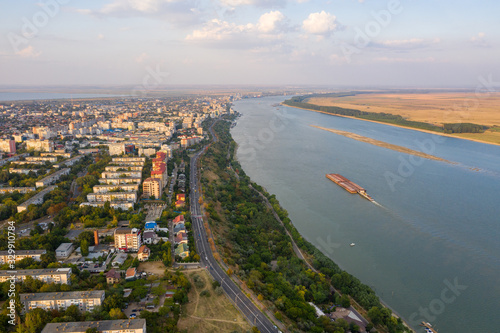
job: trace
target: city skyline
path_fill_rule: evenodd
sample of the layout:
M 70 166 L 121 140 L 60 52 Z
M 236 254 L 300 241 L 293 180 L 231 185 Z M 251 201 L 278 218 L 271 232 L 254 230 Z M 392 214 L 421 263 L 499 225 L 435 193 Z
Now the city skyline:
M 496 65 L 499 54 L 497 13 L 500 5 L 492 1 L 486 1 L 479 6 L 469 1 L 441 2 L 397 0 L 381 1 L 343 0 L 332 1 L 282 0 L 215 0 L 211 1 L 177 0 L 124 0 L 96 1 L 44 0 L 39 2 L 21 1 L 14 3 L 3 1 L 4 7 L 0 28 L 1 85 L 141 85 L 149 77 L 148 84 L 165 85 L 205 84 L 320 85 L 343 86 L 467 87 L 474 89 L 480 77 L 490 77 L 495 83 L 500 74 Z

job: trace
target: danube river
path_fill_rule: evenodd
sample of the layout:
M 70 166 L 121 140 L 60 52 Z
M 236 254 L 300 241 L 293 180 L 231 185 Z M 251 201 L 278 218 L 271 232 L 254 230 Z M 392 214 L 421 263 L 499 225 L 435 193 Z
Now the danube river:
M 277 197 L 302 235 L 347 271 L 374 289 L 381 299 L 418 331 L 424 331 L 417 325 L 422 321 L 430 322 L 441 332 L 498 332 L 500 325 L 500 231 L 500 147 L 441 136 L 364 121 L 333 116 L 277 105 L 286 98 L 281 96 L 235 101 L 233 108 L 243 114 L 231 132 L 239 147 L 237 156 L 245 172 L 255 181 Z M 309 126 L 314 125 L 353 133 L 420 151 L 451 161 L 456 164 L 424 159 L 372 145 Z M 372 203 L 343 189 L 324 177 L 328 173 L 339 173 L 366 189 L 378 204 Z

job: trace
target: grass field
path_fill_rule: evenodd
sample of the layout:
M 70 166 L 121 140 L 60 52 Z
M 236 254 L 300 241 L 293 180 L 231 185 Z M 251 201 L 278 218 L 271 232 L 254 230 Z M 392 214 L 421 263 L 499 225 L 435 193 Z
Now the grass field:
M 182 314 L 178 324 L 179 331 L 184 329 L 190 332 L 205 333 L 214 332 L 251 332 L 251 326 L 227 298 L 225 294 L 217 295 L 212 287 L 212 279 L 204 269 L 199 269 L 193 272 L 185 272 L 192 285 L 192 287 L 188 295 L 189 299 L 189 303 L 182 307 Z M 196 275 L 200 281 L 203 281 L 204 286 L 197 285 L 194 280 Z M 200 295 L 201 292 L 206 290 L 210 295 L 209 297 Z
M 309 103 L 322 106 L 334 106 L 355 109 L 362 111 L 378 113 L 388 113 L 402 116 L 408 120 L 419 121 L 437 125 L 441 125 L 445 123 L 471 123 L 489 126 L 500 126 L 500 93 L 482 94 L 477 96 L 473 93 L 462 93 L 436 92 L 434 93 L 417 93 L 413 94 L 405 93 L 396 94 L 390 93 L 361 94 L 347 97 L 314 97 L 305 101 Z M 455 134 L 453 136 L 495 143 L 500 143 L 500 132 L 497 127 L 480 134 Z

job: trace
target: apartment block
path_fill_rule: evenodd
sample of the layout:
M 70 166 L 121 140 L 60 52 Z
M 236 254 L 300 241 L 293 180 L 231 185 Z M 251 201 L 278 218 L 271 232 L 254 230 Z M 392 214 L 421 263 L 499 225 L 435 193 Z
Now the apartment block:
M 107 166 L 105 167 L 105 171 L 115 171 L 113 172 L 122 171 L 138 171 L 142 173 L 143 166 L 127 166 L 121 165 L 119 166 Z
M 15 261 L 19 261 L 24 259 L 27 258 L 32 258 L 36 261 L 41 261 L 41 255 L 46 254 L 46 250 L 16 250 L 15 253 Z M 0 251 L 0 264 L 3 264 L 7 262 L 9 258 L 9 254 L 8 251 Z
M 139 184 L 122 184 L 118 185 L 95 185 L 93 188 L 93 192 L 96 193 L 104 193 L 112 191 L 117 192 L 117 191 L 124 192 L 129 192 L 138 191 L 139 189 Z
M 70 173 L 70 168 L 65 168 L 54 173 L 36 182 L 35 184 L 36 188 L 46 186 L 52 184 L 60 179 L 62 176 L 67 175 Z
M 16 152 L 16 145 L 15 140 L 11 139 L 7 139 L 3 140 L 0 140 L 0 152 L 2 152 L 10 154 L 15 154 Z
M 123 143 L 111 143 L 113 144 L 108 144 L 109 151 L 109 155 L 113 156 L 114 155 L 121 155 L 125 153 L 125 144 Z
M 127 177 L 123 178 L 100 178 L 99 181 L 102 184 L 114 185 L 127 184 L 140 184 L 141 182 L 141 178 L 135 177 Z
M 35 191 L 37 189 L 34 187 L 2 187 L 4 188 L 0 188 L 0 194 L 12 193 L 16 192 L 23 193 L 23 194 Z
M 16 270 L 15 276 L 17 281 L 24 281 L 28 275 L 32 277 L 32 278 L 40 280 L 44 282 L 49 283 L 72 284 L 70 279 L 72 271 L 71 268 L 51 268 L 49 269 L 42 269 L 20 270 Z M 0 282 L 4 282 L 11 279 L 12 274 L 8 271 L 0 270 Z
M 31 157 L 26 157 L 25 160 L 29 162 L 47 162 L 54 163 L 58 161 L 57 157 L 49 156 L 41 157 L 43 156 L 38 157 L 30 156 Z
M 157 199 L 161 199 L 162 191 L 161 180 L 156 178 L 148 178 L 144 181 L 143 186 L 143 194 L 147 197 L 154 196 L 156 200 Z
M 110 202 L 110 207 L 114 209 L 121 209 L 125 211 L 129 209 L 134 207 L 134 203 L 133 202 L 123 201 L 113 201 L 115 202 Z M 104 206 L 106 202 L 85 202 L 80 204 L 80 207 L 84 206 L 99 207 L 104 207 Z
M 134 252 L 138 251 L 142 244 L 141 239 L 141 231 L 135 228 L 132 229 L 128 228 L 119 228 L 115 230 L 114 237 L 115 245 L 114 243 L 115 248 L 120 250 L 127 251 L 134 251 Z
M 54 151 L 54 144 L 52 141 L 46 140 L 27 140 L 26 143 L 26 149 L 29 150 L 52 152 Z
M 129 177 L 141 178 L 142 176 L 142 172 L 140 171 L 104 171 L 106 172 L 102 172 L 101 177 L 105 179 L 110 178 L 131 178 Z
M 146 333 L 146 319 L 127 319 L 125 320 L 115 320 L 95 321 L 75 322 L 53 323 L 48 323 L 44 328 L 41 333 L 84 333 L 89 329 L 96 328 L 99 333 Z
M 104 300 L 105 296 L 105 290 L 92 290 L 90 291 L 53 292 L 45 293 L 36 293 L 20 294 L 20 298 L 21 302 L 24 306 L 24 310 L 28 311 L 36 308 L 40 308 L 46 310 L 57 310 L 61 311 L 67 309 L 69 306 L 74 305 L 78 306 L 79 310 L 83 312 L 88 311 L 92 311 L 96 306 L 100 306 Z
M 108 192 L 106 193 L 91 193 L 87 195 L 87 200 L 90 202 L 103 202 L 110 201 L 108 202 L 120 201 L 124 201 L 131 202 L 135 203 L 137 200 L 137 193 L 135 192 Z
M 137 163 L 135 162 L 141 163 L 142 161 L 142 165 L 146 162 L 146 158 L 144 157 L 116 157 L 112 159 L 112 163 L 118 163 L 116 162 L 125 163 Z M 132 165 L 140 165 L 138 164 L 129 164 Z
M 21 204 L 17 206 L 17 209 L 18 213 L 28 209 L 29 205 L 35 204 L 34 205 L 42 204 L 44 201 L 44 196 L 56 188 L 58 186 L 49 186 Z

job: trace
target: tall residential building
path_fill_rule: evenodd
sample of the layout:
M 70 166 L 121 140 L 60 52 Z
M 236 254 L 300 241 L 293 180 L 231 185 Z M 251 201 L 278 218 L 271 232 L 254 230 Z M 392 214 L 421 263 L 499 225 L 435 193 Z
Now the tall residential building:
M 11 139 L 7 139 L 3 140 L 0 140 L 0 152 L 8 153 L 11 154 L 15 154 L 16 152 L 16 145 L 15 140 Z
M 94 310 L 95 306 L 100 306 L 104 300 L 105 296 L 105 290 L 92 290 L 90 291 L 82 291 L 60 292 L 36 293 L 20 294 L 20 299 L 25 311 L 37 308 L 41 308 L 45 310 L 57 310 L 61 311 L 66 309 L 72 305 L 77 305 L 82 312 Z
M 134 228 L 133 229 L 127 228 L 117 228 L 114 233 L 114 239 L 115 243 L 114 245 L 116 249 L 126 251 L 133 251 L 137 252 L 142 244 L 141 237 L 141 230 Z
M 29 150 L 42 151 L 49 152 L 53 152 L 54 150 L 54 145 L 53 141 L 45 140 L 27 140 L 26 143 L 26 149 Z
M 156 200 L 157 199 L 161 199 L 160 198 L 162 194 L 161 180 L 156 178 L 148 178 L 144 181 L 143 186 L 143 194 L 147 197 L 154 196 Z
M 44 328 L 41 333 L 85 333 L 88 329 L 95 328 L 101 333 L 146 333 L 146 319 L 129 319 L 127 320 L 115 320 L 95 321 L 75 322 L 53 323 L 48 323 Z

